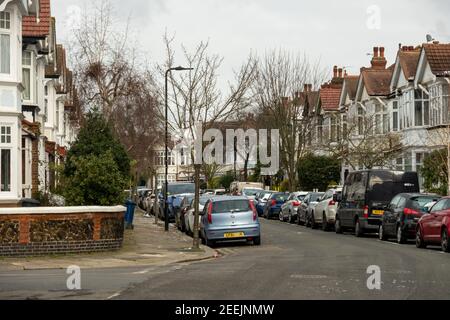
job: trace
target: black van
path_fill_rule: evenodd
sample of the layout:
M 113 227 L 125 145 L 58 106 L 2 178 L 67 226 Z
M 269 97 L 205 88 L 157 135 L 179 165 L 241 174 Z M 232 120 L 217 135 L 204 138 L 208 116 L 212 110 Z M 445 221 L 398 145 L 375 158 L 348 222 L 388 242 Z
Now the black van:
M 367 170 L 354 172 L 349 174 L 345 182 L 342 194 L 341 196 L 336 196 L 339 203 L 336 219 L 335 227 L 336 233 L 341 233 L 347 229 L 354 230 L 356 236 L 361 237 L 364 233 L 377 232 L 383 216 L 384 211 L 391 201 L 397 194 L 404 193 L 420 193 L 419 187 L 418 176 L 416 172 L 407 172 L 384 170 Z

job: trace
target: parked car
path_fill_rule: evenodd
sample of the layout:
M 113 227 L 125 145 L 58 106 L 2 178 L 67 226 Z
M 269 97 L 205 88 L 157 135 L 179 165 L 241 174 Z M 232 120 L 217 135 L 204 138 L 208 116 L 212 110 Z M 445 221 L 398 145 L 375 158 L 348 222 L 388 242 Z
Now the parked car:
M 379 228 L 379 236 L 380 240 L 387 240 L 391 238 L 395 238 L 399 244 L 404 244 L 410 239 L 415 239 L 418 221 L 424 214 L 428 212 L 427 204 L 438 201 L 441 197 L 436 195 L 422 194 L 410 194 L 406 193 L 395 196 L 383 214 L 382 221 Z
M 192 199 L 190 204 L 184 216 L 185 224 L 185 230 L 186 234 L 191 235 L 193 235 L 194 227 L 194 213 L 195 215 L 194 208 L 194 199 Z M 204 206 L 208 200 L 212 199 L 215 196 L 209 195 L 204 195 L 199 198 L 199 212 L 203 211 Z M 199 226 L 200 228 L 201 220 L 201 215 L 199 215 Z
M 208 200 L 206 203 L 202 212 L 201 225 L 201 233 L 204 243 L 209 246 L 213 246 L 217 241 L 242 240 L 253 241 L 253 245 L 261 245 L 261 239 L 260 225 L 255 207 L 252 201 L 245 197 L 220 196 Z
M 264 191 L 264 189 L 258 188 L 243 188 L 242 191 L 242 195 L 247 197 L 249 199 L 255 202 L 256 197 L 260 192 Z
M 341 195 L 342 191 L 342 187 L 338 187 L 327 190 L 320 200 L 318 204 L 315 206 L 312 217 L 311 224 L 313 228 L 316 228 L 319 223 L 322 227 L 322 231 L 328 231 L 332 225 L 334 227 L 338 202 L 334 200 L 335 195 Z
M 306 196 L 298 209 L 298 224 L 307 226 L 307 227 L 311 226 L 311 217 L 314 209 L 317 204 L 324 194 L 323 192 L 311 192 L 306 195 Z
M 334 196 L 338 199 L 339 205 L 336 216 L 335 229 L 336 233 L 342 233 L 345 229 L 354 230 L 355 236 L 360 237 L 369 232 L 378 232 L 383 215 L 388 205 L 395 196 L 401 193 L 420 193 L 419 187 L 418 176 L 416 172 L 409 172 L 382 170 L 367 170 L 350 173 L 347 178 L 343 189 L 342 196 Z
M 242 195 L 242 192 L 244 188 L 248 188 L 259 189 L 263 190 L 264 189 L 264 185 L 263 183 L 251 182 L 243 182 L 235 181 L 231 183 L 230 188 L 230 194 L 235 195 Z
M 297 221 L 298 213 L 298 209 L 300 206 L 302 202 L 308 193 L 309 192 L 293 192 L 289 197 L 286 203 L 282 205 L 280 213 L 280 220 L 283 221 L 287 221 L 290 223 L 294 223 Z
M 175 218 L 177 228 L 184 233 L 186 229 L 184 214 L 185 215 L 192 201 L 194 200 L 195 194 L 186 194 L 181 196 L 181 201 L 179 205 L 178 206 L 174 205 L 175 209 L 176 219 Z
M 438 201 L 431 209 L 429 213 L 422 216 L 418 223 L 418 226 L 416 230 L 416 246 L 419 248 L 425 248 L 429 245 L 440 245 L 443 251 L 449 253 L 450 251 L 449 239 L 450 229 L 450 197 L 445 197 Z
M 281 206 L 286 202 L 289 197 L 289 193 L 276 192 L 271 194 L 265 205 L 263 213 L 264 218 L 269 219 L 273 217 L 277 217 L 278 218 L 281 210 Z
M 257 211 L 259 217 L 263 216 L 264 210 L 265 207 L 268 200 L 273 193 L 276 193 L 273 191 L 261 191 L 255 198 L 255 204 Z
M 195 183 L 178 182 L 173 183 L 169 183 L 168 186 L 168 193 L 167 191 L 168 197 L 167 202 L 169 222 L 175 222 L 175 209 L 173 205 L 175 200 L 178 195 L 187 194 L 191 194 L 195 193 Z M 166 220 L 164 216 L 165 212 L 164 199 L 165 187 L 163 186 L 162 190 L 158 197 L 159 205 L 159 216 L 162 220 Z
M 152 189 L 144 188 L 142 188 L 137 190 L 137 204 L 141 209 L 146 210 L 145 203 L 145 199 L 148 195 L 152 193 Z

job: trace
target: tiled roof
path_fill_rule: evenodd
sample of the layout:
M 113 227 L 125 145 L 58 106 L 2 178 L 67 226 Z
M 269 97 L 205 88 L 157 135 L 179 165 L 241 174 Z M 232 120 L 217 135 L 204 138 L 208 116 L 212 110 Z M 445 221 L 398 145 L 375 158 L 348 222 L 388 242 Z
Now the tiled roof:
M 400 65 L 402 69 L 406 79 L 414 79 L 416 74 L 417 66 L 419 61 L 420 55 L 420 50 L 408 51 L 400 50 L 399 55 L 399 59 Z
M 450 44 L 438 44 L 434 43 L 432 44 L 424 44 L 425 53 L 430 66 L 433 73 L 438 76 L 450 75 Z
M 50 0 L 40 0 L 39 7 L 39 11 L 38 18 L 35 16 L 24 16 L 22 24 L 22 37 L 37 37 L 39 38 L 48 36 L 50 33 L 51 15 Z
M 359 76 L 352 76 L 346 75 L 348 76 L 345 76 L 344 80 L 348 94 L 351 100 L 354 100 L 356 96 L 357 86 L 358 86 Z
M 322 109 L 326 111 L 336 111 L 339 109 L 341 90 L 342 92 L 342 86 L 325 85 L 320 89 L 320 96 Z
M 381 69 L 362 69 L 361 76 L 368 94 L 371 96 L 385 96 L 390 94 L 390 84 L 393 72 L 393 65 L 387 69 L 379 70 Z

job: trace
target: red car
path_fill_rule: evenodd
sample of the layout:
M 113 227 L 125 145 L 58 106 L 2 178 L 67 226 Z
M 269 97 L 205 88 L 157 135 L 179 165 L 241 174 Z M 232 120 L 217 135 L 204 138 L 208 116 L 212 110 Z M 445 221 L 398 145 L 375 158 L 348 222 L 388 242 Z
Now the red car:
M 444 252 L 450 252 L 449 240 L 450 228 L 450 197 L 446 197 L 437 202 L 431 209 L 429 213 L 424 215 L 419 221 L 416 234 L 416 246 L 419 248 L 425 248 L 429 244 L 440 244 Z

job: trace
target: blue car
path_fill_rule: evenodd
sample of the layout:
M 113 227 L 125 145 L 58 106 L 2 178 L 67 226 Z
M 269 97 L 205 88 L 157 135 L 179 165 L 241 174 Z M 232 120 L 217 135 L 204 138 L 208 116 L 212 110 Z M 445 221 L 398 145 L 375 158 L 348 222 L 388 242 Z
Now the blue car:
M 201 215 L 201 225 L 200 232 L 204 243 L 209 246 L 214 246 L 217 241 L 234 241 L 239 240 L 248 241 L 252 241 L 254 245 L 261 245 L 261 236 L 259 219 L 253 201 L 246 197 L 220 196 L 211 199 L 206 202 Z
M 169 222 L 175 222 L 176 212 L 176 208 L 177 204 L 180 200 L 178 196 L 195 193 L 195 183 L 176 182 L 178 183 L 168 183 L 168 197 L 167 201 Z M 158 196 L 160 207 L 159 217 L 163 220 L 165 220 L 164 203 L 164 194 L 165 190 L 164 185 L 161 192 Z
M 270 219 L 275 216 L 275 217 L 279 218 L 279 214 L 281 210 L 282 205 L 287 201 L 290 195 L 287 193 L 278 192 L 270 195 L 269 199 L 268 199 L 264 208 L 263 214 L 264 218 L 269 219 Z
M 276 193 L 273 191 L 262 191 L 257 195 L 255 199 L 256 207 L 257 212 L 259 217 L 263 216 L 265 206 L 266 206 L 267 201 L 273 193 Z

